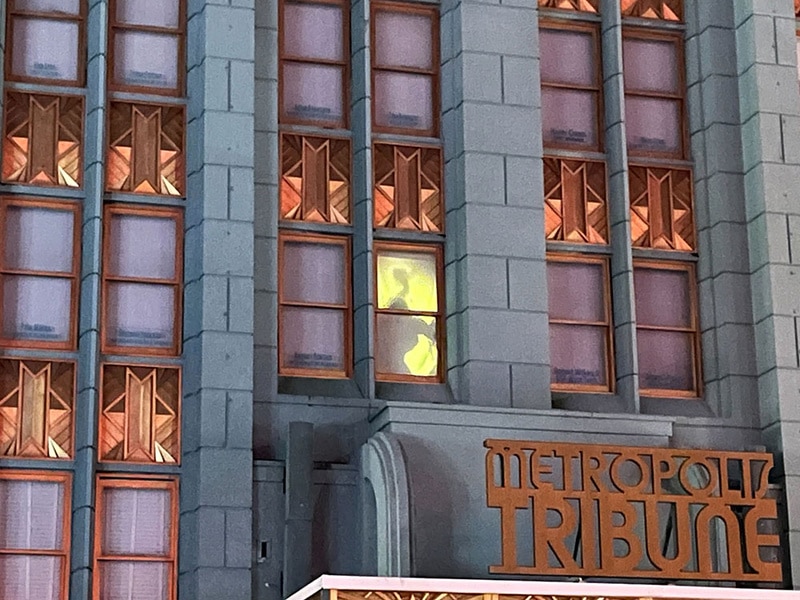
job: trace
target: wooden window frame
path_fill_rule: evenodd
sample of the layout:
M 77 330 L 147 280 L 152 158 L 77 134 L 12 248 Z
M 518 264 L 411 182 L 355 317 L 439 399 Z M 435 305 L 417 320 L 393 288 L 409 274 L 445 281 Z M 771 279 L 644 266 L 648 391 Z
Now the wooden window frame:
M 16 0 L 8 0 L 6 16 L 5 73 L 5 80 L 9 82 L 22 82 L 65 87 L 83 87 L 85 83 L 86 57 L 87 43 L 86 38 L 87 0 L 79 0 L 79 11 L 78 15 L 72 15 L 50 12 L 29 11 L 16 8 Z M 13 74 L 12 59 L 14 45 L 13 34 L 13 22 L 15 17 L 23 17 L 42 20 L 76 22 L 78 26 L 78 41 L 76 67 L 77 78 L 72 80 L 42 78 Z
M 542 88 L 549 88 L 580 91 L 594 93 L 596 97 L 595 106 L 596 110 L 595 121 L 597 143 L 592 146 L 570 143 L 544 143 L 545 152 L 552 150 L 561 150 L 576 151 L 584 153 L 604 153 L 604 121 L 603 82 L 600 31 L 600 23 L 592 21 L 560 20 L 544 17 L 539 19 L 538 30 L 547 29 L 563 32 L 570 32 L 587 33 L 591 35 L 594 52 L 593 61 L 595 85 L 589 86 L 579 86 L 574 84 L 553 82 L 548 82 L 541 79 L 540 84 Z
M 183 266 L 184 220 L 183 209 L 178 207 L 162 207 L 137 205 L 126 203 L 115 203 L 105 205 L 103 219 L 103 265 L 101 315 L 102 322 L 101 351 L 106 354 L 112 354 L 134 356 L 179 356 L 181 349 L 183 289 Z M 108 338 L 109 331 L 108 310 L 108 291 L 110 283 L 135 283 L 154 284 L 173 287 L 175 295 L 173 317 L 173 336 L 172 345 L 168 347 L 114 345 Z M 140 278 L 110 274 L 110 264 L 112 249 L 111 221 L 117 215 L 162 218 L 171 218 L 176 223 L 175 256 L 175 273 L 173 279 Z
M 685 43 L 683 31 L 656 30 L 632 25 L 623 24 L 622 31 L 622 47 L 624 53 L 624 44 L 626 39 L 632 39 L 655 42 L 668 42 L 674 44 L 676 51 L 675 55 L 677 72 L 677 93 L 673 94 L 658 92 L 630 89 L 626 83 L 623 91 L 625 100 L 629 97 L 658 99 L 663 100 L 678 101 L 679 135 L 679 147 L 676 152 L 651 150 L 643 151 L 627 149 L 629 161 L 644 158 L 682 160 L 688 159 L 688 123 L 686 107 L 686 72 Z
M 167 564 L 170 581 L 167 600 L 177 599 L 177 564 L 179 508 L 179 483 L 176 477 L 154 475 L 150 476 L 120 474 L 98 475 L 96 489 L 93 565 L 93 600 L 101 600 L 101 564 L 119 562 L 150 562 Z M 138 490 L 145 489 L 166 490 L 170 495 L 170 509 L 169 552 L 168 556 L 115 555 L 104 555 L 102 550 L 105 510 L 103 495 L 104 490 L 114 488 L 133 489 Z
M 73 235 L 72 272 L 68 274 L 52 271 L 37 271 L 10 269 L 5 266 L 5 248 L 0 245 L 0 283 L 9 275 L 52 277 L 71 280 L 70 306 L 69 310 L 70 320 L 68 327 L 68 339 L 64 341 L 25 340 L 6 338 L 0 329 L 0 346 L 12 348 L 31 348 L 53 350 L 75 350 L 77 343 L 78 300 L 81 245 L 80 241 L 81 225 L 80 219 L 81 207 L 79 203 L 69 201 L 36 199 L 25 197 L 6 197 L 0 197 L 0 239 L 5 237 L 8 207 L 13 206 L 68 211 L 73 214 Z M 2 301 L 4 295 L 0 293 L 0 319 L 4 309 Z
M 553 252 L 547 251 L 547 263 L 559 262 L 569 264 L 584 264 L 601 265 L 603 280 L 602 300 L 604 308 L 605 318 L 604 322 L 577 321 L 561 319 L 553 320 L 548 314 L 548 331 L 551 324 L 574 326 L 581 326 L 604 327 L 606 331 L 605 348 L 606 353 L 605 361 L 607 385 L 578 384 L 550 382 L 551 391 L 560 392 L 575 392 L 613 394 L 615 390 L 615 364 L 613 326 L 613 318 L 610 276 L 610 257 L 605 255 L 572 254 L 564 252 Z
M 350 236 L 338 235 L 326 235 L 294 230 L 279 230 L 278 247 L 279 262 L 278 267 L 278 376 L 286 376 L 331 379 L 349 379 L 352 375 L 353 350 L 352 269 L 352 244 Z M 328 369 L 315 369 L 284 366 L 281 345 L 283 335 L 282 312 L 284 306 L 288 307 L 334 309 L 344 311 L 343 354 L 344 370 Z M 344 250 L 345 281 L 343 282 L 344 304 L 340 305 L 316 302 L 288 301 L 283 298 L 284 250 L 286 242 L 312 243 L 342 246 Z
M 129 24 L 117 21 L 117 5 L 119 0 L 109 0 L 108 13 L 108 30 L 107 53 L 108 57 L 107 80 L 109 90 L 161 96 L 182 97 L 186 86 L 186 63 L 187 0 L 179 0 L 178 28 L 174 28 L 146 25 Z M 175 88 L 137 85 L 126 85 L 115 80 L 115 45 L 116 35 L 121 32 L 141 32 L 175 36 L 178 40 L 177 84 Z
M 695 263 L 688 261 L 679 262 L 663 260 L 634 258 L 633 265 L 634 273 L 637 268 L 657 270 L 682 271 L 688 273 L 689 286 L 690 320 L 691 326 L 686 328 L 646 325 L 642 325 L 637 316 L 636 327 L 637 332 L 641 329 L 656 331 L 674 332 L 692 334 L 692 375 L 694 384 L 692 390 L 682 390 L 655 388 L 646 388 L 640 384 L 640 395 L 644 397 L 697 399 L 702 397 L 703 389 L 703 384 L 701 358 L 698 294 Z M 634 305 L 635 303 L 635 289 L 634 291 Z
M 280 125 L 302 125 L 331 130 L 345 130 L 349 129 L 350 116 L 349 112 L 350 100 L 350 80 L 351 72 L 350 49 L 350 5 L 342 0 L 280 0 L 278 8 L 278 90 L 278 118 Z M 286 116 L 283 96 L 284 84 L 284 67 L 287 62 L 292 63 L 338 67 L 342 69 L 342 117 L 340 123 L 334 124 L 329 121 L 318 121 Z M 342 12 L 342 60 L 331 60 L 291 55 L 284 51 L 285 28 L 283 24 L 286 1 L 295 4 L 328 5 L 340 8 Z
M 439 7 L 420 4 L 410 4 L 387 1 L 371 2 L 370 11 L 371 84 L 372 94 L 372 104 L 371 115 L 373 132 L 386 134 L 405 135 L 418 137 L 439 138 L 440 133 L 441 105 L 440 24 Z M 378 125 L 376 117 L 375 84 L 377 75 L 382 72 L 429 76 L 431 80 L 431 111 L 431 126 L 428 130 Z M 377 63 L 376 13 L 382 11 L 415 15 L 423 15 L 431 18 L 432 37 L 431 44 L 431 69 L 423 69 L 411 67 L 389 66 L 382 66 Z
M 427 316 L 436 318 L 437 370 L 436 375 L 428 376 L 418 376 L 412 375 L 380 372 L 375 367 L 375 379 L 380 382 L 389 382 L 442 384 L 445 380 L 446 343 L 445 328 L 445 311 L 444 250 L 442 244 L 397 242 L 393 241 L 375 240 L 373 251 L 373 274 L 374 324 L 375 338 L 372 351 L 373 356 L 377 356 L 378 336 L 378 316 L 384 314 L 406 316 Z M 378 308 L 378 256 L 383 251 L 434 255 L 436 263 L 437 311 L 406 310 L 383 308 Z
M 61 573 L 60 600 L 67 600 L 69 591 L 70 565 L 71 503 L 72 480 L 70 472 L 48 471 L 29 471 L 0 469 L 0 480 L 12 481 L 57 482 L 63 484 L 62 509 L 62 530 L 61 537 L 62 547 L 60 551 L 52 550 L 16 550 L 0 548 L 0 556 L 37 556 L 56 557 L 61 559 Z

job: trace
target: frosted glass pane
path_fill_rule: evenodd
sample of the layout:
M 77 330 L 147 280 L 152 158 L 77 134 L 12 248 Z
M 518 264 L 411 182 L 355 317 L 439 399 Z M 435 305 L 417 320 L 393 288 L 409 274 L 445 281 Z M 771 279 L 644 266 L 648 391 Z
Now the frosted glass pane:
M 5 268 L 39 271 L 50 271 L 71 273 L 73 266 L 73 232 L 74 217 L 71 212 L 38 208 L 13 206 L 9 206 L 6 212 Z
M 686 333 L 646 330 L 637 329 L 638 345 L 638 356 L 640 385 L 642 389 L 693 390 L 692 334 Z
M 375 15 L 376 61 L 379 66 L 395 66 L 416 68 L 429 70 L 433 68 L 432 43 L 433 38 L 432 25 L 432 19 L 428 16 L 394 12 L 378 11 Z
M 285 116 L 295 119 L 336 123 L 340 122 L 343 117 L 342 94 L 342 84 L 343 72 L 341 68 L 337 67 L 291 63 L 285 63 L 283 67 L 283 108 Z
M 15 9 L 21 11 L 25 11 L 47 13 L 58 13 L 66 15 L 75 15 L 79 14 L 80 4 L 80 0 L 15 0 Z
M 432 80 L 431 76 L 400 73 L 378 73 L 375 78 L 376 123 L 380 126 L 407 129 L 428 130 L 432 128 L 434 109 L 432 95 Z
M 118 22 L 137 25 L 144 25 L 171 28 L 177 28 L 179 24 L 179 0 L 117 0 L 116 18 Z
M 280 349 L 283 367 L 310 369 L 344 370 L 345 351 L 344 336 L 344 311 L 333 309 L 312 309 L 285 306 L 281 310 L 282 327 L 281 332 Z
M 341 245 L 310 243 L 286 242 L 283 247 L 282 286 L 282 300 L 287 301 L 297 301 L 313 303 L 345 304 L 345 250 Z
M 163 563 L 153 562 L 115 562 L 100 562 L 100 574 L 101 596 L 102 600 L 164 600 L 168 598 L 170 584 L 169 577 L 169 566 Z
M 543 139 L 545 144 L 562 144 L 586 146 L 597 146 L 597 106 L 595 93 L 571 90 L 548 88 L 542 87 L 542 105 Z
M 644 152 L 650 151 L 669 152 L 676 152 L 680 150 L 681 134 L 680 114 L 678 101 L 639 97 L 626 96 L 626 109 L 625 113 L 627 130 L 627 144 L 629 150 Z
M 165 556 L 169 554 L 170 509 L 170 494 L 167 490 L 119 488 L 107 488 L 103 490 L 104 514 L 102 545 L 104 554 L 111 555 L 150 556 Z
M 174 35 L 165 35 L 146 32 L 118 32 L 115 36 L 114 61 L 114 78 L 117 83 L 125 85 L 175 89 L 178 85 L 178 37 Z
M 604 289 L 603 270 L 600 264 L 592 264 L 549 262 L 547 266 L 549 306 L 549 315 L 552 320 L 561 320 L 599 322 L 605 322 Z
M 590 34 L 584 33 L 546 29 L 540 29 L 541 77 L 543 82 L 564 83 L 583 85 L 595 85 L 595 70 L 593 38 Z
M 674 327 L 691 327 L 691 306 L 689 282 L 689 274 L 685 271 L 658 269 L 634 268 L 634 286 L 637 322 L 642 325 Z
M 60 600 L 61 582 L 60 567 L 61 559 L 56 557 L 0 555 L 0 598 L 12 600 Z
M 14 74 L 47 79 L 74 80 L 78 78 L 77 68 L 78 62 L 78 24 L 53 20 L 21 18 L 13 18 L 12 70 Z
M 284 30 L 284 53 L 288 56 L 313 59 L 342 60 L 343 56 L 343 34 L 342 9 L 336 6 L 307 4 L 296 4 L 286 2 L 284 6 L 283 26 Z
M 623 42 L 624 76 L 626 89 L 641 91 L 646 91 L 676 93 L 678 89 L 678 69 L 675 43 L 671 42 L 626 38 Z
M 436 319 L 432 317 L 378 314 L 376 320 L 375 343 L 375 369 L 379 373 L 420 376 L 433 376 L 437 375 L 438 353 L 436 330 Z
M 173 279 L 175 275 L 176 222 L 172 219 L 129 215 L 113 215 L 111 222 L 111 231 L 109 265 L 110 274 L 122 276 L 148 278 Z
M 6 275 L 3 287 L 3 329 L 5 338 L 47 341 L 65 341 L 69 338 L 70 321 L 71 280 L 58 278 Z
M 8 550 L 12 549 L 55 550 L 60 549 L 62 544 L 63 510 L 63 487 L 61 483 L 45 481 L 0 480 L 0 548 Z
M 436 257 L 432 254 L 389 251 L 379 251 L 377 258 L 377 277 L 378 307 L 382 309 L 435 312 L 438 308 L 438 299 L 436 269 Z
M 113 283 L 108 286 L 107 313 L 107 334 L 109 342 L 115 345 L 157 347 L 170 347 L 173 343 L 173 328 L 175 291 L 172 286 L 128 283 Z
M 606 352 L 606 328 L 602 327 L 550 324 L 551 382 L 559 384 L 588 385 L 607 385 Z

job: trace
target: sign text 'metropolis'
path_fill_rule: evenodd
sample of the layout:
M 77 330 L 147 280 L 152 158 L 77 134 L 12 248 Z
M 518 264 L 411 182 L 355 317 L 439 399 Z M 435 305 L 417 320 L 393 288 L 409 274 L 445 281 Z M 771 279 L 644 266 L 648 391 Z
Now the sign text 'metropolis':
M 512 574 L 743 581 L 781 581 L 781 567 L 777 560 L 778 535 L 768 533 L 777 517 L 776 501 L 767 495 L 772 458 L 769 454 L 494 440 L 486 440 L 486 464 L 487 506 L 500 509 L 502 552 L 501 564 L 489 568 L 491 573 Z

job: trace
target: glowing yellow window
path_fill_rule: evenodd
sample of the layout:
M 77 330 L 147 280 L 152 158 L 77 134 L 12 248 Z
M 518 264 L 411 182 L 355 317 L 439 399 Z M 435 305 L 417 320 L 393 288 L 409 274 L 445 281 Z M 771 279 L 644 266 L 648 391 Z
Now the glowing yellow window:
M 377 303 L 375 333 L 375 345 L 376 375 L 379 380 L 410 381 L 429 380 L 433 382 L 441 380 L 442 287 L 441 283 L 442 259 L 441 248 L 406 244 L 376 244 L 376 271 Z

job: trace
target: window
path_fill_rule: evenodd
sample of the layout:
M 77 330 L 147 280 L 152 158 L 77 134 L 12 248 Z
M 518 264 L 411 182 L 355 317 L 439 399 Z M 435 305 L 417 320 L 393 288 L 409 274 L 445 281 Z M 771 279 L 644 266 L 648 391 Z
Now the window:
M 372 61 L 373 127 L 376 132 L 395 133 L 433 137 L 438 136 L 439 94 L 439 60 L 438 43 L 439 37 L 438 10 L 416 5 L 384 3 L 373 3 L 372 8 Z
M 70 350 L 75 348 L 78 277 L 78 260 L 79 238 L 78 207 L 76 203 L 8 198 L 0 201 L 0 224 L 3 234 L 2 260 L 0 264 L 2 327 L 2 344 L 6 346 L 29 347 Z
M 350 248 L 346 237 L 284 233 L 280 235 L 279 252 L 281 257 L 279 291 L 279 322 L 280 372 L 284 374 L 320 377 L 348 377 L 351 369 L 351 288 L 349 280 Z
M 441 246 L 380 242 L 375 245 L 376 283 L 375 360 L 376 377 L 382 380 L 395 381 L 441 381 L 442 367 L 443 289 L 441 278 L 443 270 Z
M 549 301 L 551 370 L 551 382 L 553 389 L 578 389 L 588 391 L 608 391 L 613 380 L 611 362 L 610 300 L 608 292 L 608 261 L 604 258 L 575 257 L 568 255 L 550 254 L 547 266 Z
M 147 354 L 173 356 L 179 353 L 182 289 L 182 245 L 183 226 L 181 209 L 167 208 L 147 208 L 118 204 L 106 206 L 104 217 L 104 238 L 106 242 L 103 265 L 103 348 L 105 352 L 128 354 Z
M 97 482 L 95 541 L 94 600 L 136 600 L 140 598 L 151 600 L 174 600 L 176 596 L 176 575 L 178 496 L 177 481 L 170 479 L 145 479 L 101 476 Z
M 322 127 L 343 128 L 347 126 L 349 59 L 348 6 L 340 1 L 326 1 L 310 2 L 288 0 L 280 3 L 281 25 L 279 29 L 280 42 L 280 119 L 282 123 L 291 123 L 315 125 Z
M 66 600 L 68 592 L 70 511 L 69 507 L 70 489 L 70 479 L 67 473 L 0 470 L 0 597 L 18 600 Z

